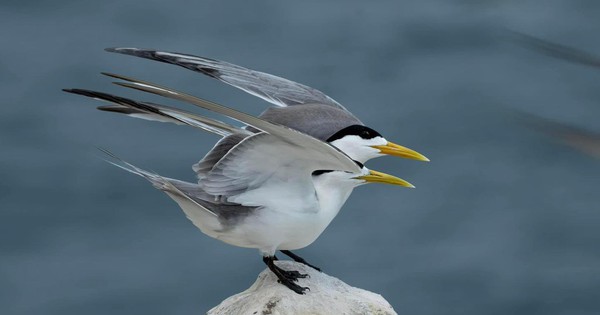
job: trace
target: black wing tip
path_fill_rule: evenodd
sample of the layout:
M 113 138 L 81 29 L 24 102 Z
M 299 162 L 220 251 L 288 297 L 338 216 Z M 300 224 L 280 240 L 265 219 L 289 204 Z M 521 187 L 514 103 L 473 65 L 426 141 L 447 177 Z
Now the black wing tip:
M 128 115 L 131 114 L 140 113 L 140 111 L 125 107 L 116 105 L 102 105 L 104 106 L 99 106 L 95 108 L 101 111 L 119 113 Z
M 111 102 L 116 103 L 138 103 L 129 99 L 114 95 L 102 92 L 92 90 L 82 89 L 63 89 L 65 92 L 84 96 L 93 98 L 97 98 Z
M 107 76 L 112 78 L 121 79 L 122 75 L 121 77 L 120 75 L 108 72 L 100 72 L 102 75 Z
M 101 92 L 91 90 L 77 89 L 62 89 L 66 92 L 110 102 L 118 105 L 108 105 L 98 106 L 97 109 L 102 111 L 126 114 L 131 114 L 149 112 L 164 116 L 167 116 L 159 110 L 142 102 L 140 102 L 119 96 Z
M 148 51 L 150 50 L 136 48 L 130 47 L 109 47 L 104 49 L 107 52 L 115 53 L 128 54 L 135 54 L 136 52 L 143 51 Z
M 211 58 L 176 52 L 162 51 L 152 49 L 130 48 L 124 47 L 110 47 L 105 49 L 105 51 L 115 53 L 139 57 L 166 63 L 178 65 L 188 69 L 201 72 L 209 76 L 217 78 L 221 73 L 216 68 L 206 65 L 203 67 L 199 66 L 196 62 L 192 62 L 184 59 L 187 58 L 193 59 L 196 61 L 201 61 L 205 63 L 218 63 L 223 64 L 224 62 Z
M 93 93 L 94 93 L 94 91 L 83 89 L 74 88 L 72 89 L 62 89 L 63 92 L 65 92 L 73 94 L 82 95 L 87 96 Z
M 127 55 L 139 57 L 154 60 L 161 61 L 165 62 L 157 55 L 158 51 L 153 49 L 146 49 L 130 47 L 110 47 L 103 50 L 113 53 L 117 53 Z
M 136 48 L 120 47 L 110 47 L 103 49 L 107 52 L 123 54 L 128 55 L 137 55 L 140 50 L 141 49 Z
M 214 68 L 206 67 L 196 67 L 198 70 L 207 75 L 213 77 L 218 78 L 221 74 L 221 73 L 218 69 Z
M 143 81 L 131 78 L 126 76 L 113 73 L 105 72 L 101 72 L 102 75 L 117 79 L 126 81 L 131 82 L 136 82 L 143 83 Z M 116 84 L 118 82 L 112 82 Z
M 63 91 L 68 93 L 80 95 L 96 97 L 94 96 L 101 94 L 106 94 L 101 92 L 91 90 L 74 88 L 75 89 L 63 89 Z

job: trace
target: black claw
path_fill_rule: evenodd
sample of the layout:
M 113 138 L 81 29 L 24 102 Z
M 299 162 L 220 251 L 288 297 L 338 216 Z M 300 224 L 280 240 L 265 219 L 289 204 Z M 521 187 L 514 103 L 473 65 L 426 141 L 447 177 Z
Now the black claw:
M 278 277 L 278 282 L 284 285 L 288 288 L 298 294 L 304 294 L 304 291 L 311 290 L 307 287 L 302 287 L 294 283 L 298 281 L 299 278 L 306 278 L 308 274 L 301 274 L 300 272 L 291 270 L 292 271 L 282 269 L 278 267 L 274 264 L 275 256 L 266 256 L 262 258 L 272 272 Z
M 279 279 L 278 282 L 284 285 L 296 293 L 300 294 L 304 294 L 304 291 L 309 290 L 310 292 L 310 288 L 300 286 L 293 282 L 292 280 L 288 279 L 283 280 Z
M 307 278 L 308 276 L 307 274 L 303 274 L 297 271 L 292 271 L 282 270 L 282 272 L 286 278 L 291 279 L 289 280 L 297 281 L 297 279 L 302 278 Z

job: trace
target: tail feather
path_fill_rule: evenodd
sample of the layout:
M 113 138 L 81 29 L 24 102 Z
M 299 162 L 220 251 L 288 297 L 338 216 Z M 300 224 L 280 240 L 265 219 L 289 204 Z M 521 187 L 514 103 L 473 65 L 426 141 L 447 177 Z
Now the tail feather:
M 104 159 L 109 163 L 126 171 L 144 178 L 150 182 L 155 188 L 184 198 L 191 202 L 200 208 L 218 218 L 217 214 L 199 203 L 191 196 L 182 191 L 173 184 L 172 181 L 176 181 L 142 169 L 135 166 L 121 159 L 108 150 L 101 148 L 97 148 L 109 157 L 109 159 Z

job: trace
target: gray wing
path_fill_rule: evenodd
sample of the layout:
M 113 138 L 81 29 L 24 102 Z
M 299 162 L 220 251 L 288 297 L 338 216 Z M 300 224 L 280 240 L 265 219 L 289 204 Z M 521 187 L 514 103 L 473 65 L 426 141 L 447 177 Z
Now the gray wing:
M 326 140 L 337 132 L 347 127 L 354 125 L 363 125 L 363 123 L 349 112 L 341 109 L 320 104 L 306 104 L 302 106 L 280 107 L 271 107 L 265 110 L 259 117 L 267 121 L 288 127 L 312 136 L 325 142 Z
M 336 161 L 335 165 L 331 164 L 331 168 L 325 168 L 328 169 L 357 173 L 361 172 L 361 168 L 357 166 L 354 161 L 338 149 L 331 145 L 306 134 L 287 127 L 271 123 L 260 118 L 235 110 L 231 108 L 192 96 L 188 94 L 157 85 L 152 83 L 114 74 L 102 73 L 108 76 L 124 80 L 129 82 L 116 82 L 115 84 L 125 87 L 131 88 L 186 102 L 206 109 L 229 117 L 272 135 L 279 139 L 304 149 L 309 152 L 313 152 L 315 156 L 319 156 L 324 161 Z
M 79 89 L 64 89 L 63 91 L 96 99 L 109 102 L 114 105 L 104 106 L 98 106 L 99 110 L 121 113 L 133 117 L 149 120 L 174 123 L 180 125 L 186 125 L 198 128 L 223 136 L 227 136 L 236 133 L 250 135 L 252 133 L 244 129 L 210 118 L 199 115 L 179 109 L 147 102 L 141 102 L 118 96 L 91 90 Z
M 208 152 L 202 160 L 192 166 L 199 179 L 204 177 L 221 158 L 234 146 L 247 136 L 256 133 L 248 130 L 243 129 L 209 118 L 174 108 L 147 102 L 140 102 L 125 98 L 113 95 L 95 91 L 79 89 L 66 89 L 63 91 L 109 102 L 115 105 L 101 106 L 97 108 L 101 110 L 120 113 L 133 117 L 149 120 L 174 123 L 180 125 L 190 125 L 223 136 L 219 142 Z
M 135 48 L 107 48 L 106 51 L 135 56 L 180 66 L 204 74 L 263 99 L 278 106 L 289 106 L 313 103 L 324 104 L 346 110 L 343 106 L 322 92 L 318 90 L 308 86 L 270 74 L 249 69 L 230 63 L 203 57 L 185 54 Z
M 212 149 L 206 154 L 204 158 L 197 163 L 192 166 L 194 172 L 196 172 L 198 179 L 204 178 L 207 174 L 222 157 L 228 152 L 236 145 L 244 139 L 248 135 L 236 133 L 225 137 L 218 141 Z
M 228 202 L 222 198 L 217 198 L 204 192 L 197 183 L 191 183 L 173 179 L 162 178 L 169 181 L 171 187 L 173 187 L 190 199 L 203 208 L 208 210 L 216 215 L 221 223 L 225 226 L 231 226 L 237 221 L 244 218 L 260 207 L 252 206 L 244 206 L 237 203 Z M 191 217 L 190 220 L 194 221 Z
M 206 176 L 199 181 L 200 186 L 206 193 L 217 196 L 221 199 L 249 206 L 262 206 L 274 198 L 289 200 L 303 199 L 307 196 L 315 195 L 311 176 L 314 171 L 322 169 L 327 170 L 337 170 L 341 167 L 339 162 L 334 158 L 321 151 L 299 145 L 265 132 L 261 132 L 245 138 L 230 150 L 214 166 Z

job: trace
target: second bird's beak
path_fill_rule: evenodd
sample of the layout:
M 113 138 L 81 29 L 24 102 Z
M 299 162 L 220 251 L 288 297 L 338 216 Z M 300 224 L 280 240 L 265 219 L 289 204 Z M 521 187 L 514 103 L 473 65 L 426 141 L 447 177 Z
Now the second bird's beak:
M 373 170 L 369 170 L 369 174 L 355 177 L 356 179 L 360 179 L 372 183 L 382 183 L 386 184 L 399 185 L 405 187 L 412 188 L 416 188 L 412 184 L 400 178 L 387 174 Z
M 412 159 L 423 161 L 431 161 L 427 157 L 413 150 L 397 144 L 388 141 L 386 145 L 375 145 L 371 147 L 380 150 L 380 153 L 395 156 Z

